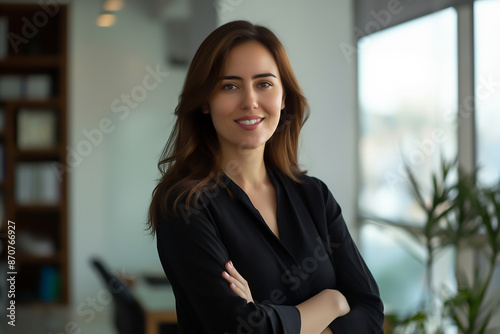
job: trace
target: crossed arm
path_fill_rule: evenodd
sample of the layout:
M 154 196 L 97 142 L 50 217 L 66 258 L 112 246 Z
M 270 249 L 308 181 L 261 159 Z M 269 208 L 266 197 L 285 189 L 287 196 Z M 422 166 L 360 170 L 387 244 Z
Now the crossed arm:
M 346 314 L 350 311 L 349 305 L 343 294 L 337 290 L 329 289 L 325 289 L 316 295 L 296 306 L 299 310 L 301 318 L 301 334 L 319 333 L 324 334 L 333 333 L 328 326 L 333 320 Z M 230 288 L 235 294 L 244 299 L 249 303 L 254 303 L 250 288 L 247 282 L 238 272 L 234 267 L 230 260 L 225 266 L 227 271 L 223 271 L 222 275 L 230 284 Z

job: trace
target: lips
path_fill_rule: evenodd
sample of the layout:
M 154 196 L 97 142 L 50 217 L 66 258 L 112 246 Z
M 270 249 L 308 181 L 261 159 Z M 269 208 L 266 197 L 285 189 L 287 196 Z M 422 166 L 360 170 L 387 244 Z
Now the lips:
M 244 116 L 239 118 L 235 120 L 236 123 L 245 130 L 249 131 L 258 128 L 264 119 L 263 117 L 254 115 L 250 115 L 248 116 Z
M 236 121 L 238 124 L 251 125 L 255 124 L 261 121 L 263 119 L 261 118 L 257 119 L 242 120 L 238 120 Z

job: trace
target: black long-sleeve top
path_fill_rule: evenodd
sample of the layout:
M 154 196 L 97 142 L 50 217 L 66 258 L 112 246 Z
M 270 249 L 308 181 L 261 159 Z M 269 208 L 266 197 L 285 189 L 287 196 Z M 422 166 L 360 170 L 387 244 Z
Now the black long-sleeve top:
M 179 328 L 181 333 L 208 333 L 212 334 L 241 333 L 300 333 L 301 323 L 299 310 L 295 306 L 325 289 L 337 289 L 345 295 L 351 309 L 348 314 L 333 321 L 329 326 L 335 334 L 359 334 L 383 333 L 383 306 L 376 283 L 352 240 L 341 214 L 341 209 L 324 183 L 316 178 L 303 175 L 301 183 L 295 182 L 279 172 L 267 169 L 277 194 L 277 217 L 279 239 L 270 229 L 244 191 L 226 175 L 222 175 L 222 184 L 213 190 L 203 194 L 198 203 L 187 208 L 184 204 L 178 205 L 179 217 L 161 217 L 157 225 L 157 246 L 161 263 L 174 291 Z M 248 303 L 231 290 L 227 281 L 221 276 L 229 259 L 247 281 L 255 303 Z

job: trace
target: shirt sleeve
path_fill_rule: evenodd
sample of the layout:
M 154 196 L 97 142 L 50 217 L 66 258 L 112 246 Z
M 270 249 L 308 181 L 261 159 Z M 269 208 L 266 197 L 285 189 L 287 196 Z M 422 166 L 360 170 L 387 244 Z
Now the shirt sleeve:
M 335 319 L 329 326 L 335 334 L 353 334 L 357 333 L 364 334 L 374 334 L 383 333 L 383 325 L 384 319 L 383 308 L 383 304 L 380 298 L 378 287 L 371 273 L 359 252 L 349 232 L 345 222 L 342 216 L 341 209 L 326 185 L 321 182 L 323 190 L 323 196 L 325 200 L 325 204 L 328 236 L 332 259 L 335 269 L 338 285 L 338 289 L 346 297 L 351 309 L 349 313 L 342 317 Z
M 190 327 L 202 329 L 204 333 L 280 333 L 300 334 L 300 311 L 294 306 L 247 303 L 244 299 L 236 295 L 230 288 L 227 280 L 222 277 L 222 273 L 225 269 L 224 265 L 230 260 L 228 253 L 218 234 L 216 226 L 211 217 L 209 210 L 205 207 L 201 209 L 181 210 L 181 217 L 160 218 L 157 228 L 157 247 L 161 263 L 171 283 L 178 303 L 182 303 L 184 315 L 178 315 L 180 325 L 180 316 L 185 317 L 194 322 Z

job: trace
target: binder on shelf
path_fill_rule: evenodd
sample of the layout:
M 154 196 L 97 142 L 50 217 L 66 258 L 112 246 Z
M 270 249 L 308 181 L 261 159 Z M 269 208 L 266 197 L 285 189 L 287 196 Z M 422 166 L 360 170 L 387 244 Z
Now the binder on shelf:
M 28 204 L 32 201 L 33 195 L 32 196 L 33 180 L 33 171 L 29 164 L 18 164 L 15 173 L 15 193 L 16 201 L 20 204 Z
M 8 21 L 7 17 L 4 17 L 0 16 L 0 60 L 7 57 L 8 53 L 8 37 L 7 39 L 8 31 Z
M 5 111 L 4 107 L 0 105 L 0 132 L 1 134 L 4 130 L 5 126 Z
M 56 143 L 56 131 L 57 127 L 56 112 L 53 110 L 22 109 L 17 112 L 17 145 L 20 150 L 31 149 L 45 149 L 54 147 Z
M 0 192 L 0 230 L 2 229 L 3 223 L 4 222 L 6 218 L 5 207 L 5 200 L 3 192 Z
M 58 176 L 51 163 L 41 163 L 38 168 L 39 168 L 40 189 L 40 193 L 39 202 L 42 204 L 58 204 L 60 197 L 60 182 L 59 184 Z
M 26 81 L 26 85 L 25 97 L 28 99 L 45 99 L 51 97 L 51 79 L 50 75 L 46 74 L 38 74 L 34 75 L 28 75 L 25 80 Z
M 39 297 L 42 302 L 54 302 L 58 300 L 60 296 L 60 290 L 59 286 L 60 280 L 60 275 L 58 270 L 53 266 L 42 266 L 40 275 L 39 292 Z
M 1 142 L 0 144 L 0 182 L 3 182 L 4 180 L 5 162 L 5 153 L 4 146 Z
M 27 162 L 25 163 L 17 163 L 15 170 L 15 199 L 18 205 L 54 205 L 60 202 L 60 186 L 57 175 L 50 162 Z
M 18 75 L 0 75 L 0 100 L 18 99 L 22 97 L 23 89 L 23 81 L 22 76 Z

